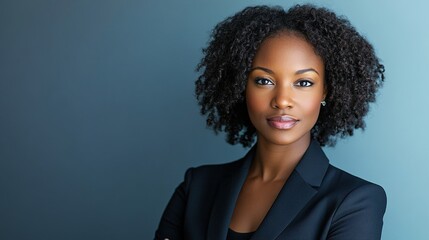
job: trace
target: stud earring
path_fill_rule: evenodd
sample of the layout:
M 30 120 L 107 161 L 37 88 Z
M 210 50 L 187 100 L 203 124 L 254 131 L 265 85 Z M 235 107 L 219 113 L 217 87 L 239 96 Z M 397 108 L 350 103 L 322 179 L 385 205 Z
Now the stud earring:
M 326 106 L 326 101 L 324 100 L 321 102 L 322 106 Z

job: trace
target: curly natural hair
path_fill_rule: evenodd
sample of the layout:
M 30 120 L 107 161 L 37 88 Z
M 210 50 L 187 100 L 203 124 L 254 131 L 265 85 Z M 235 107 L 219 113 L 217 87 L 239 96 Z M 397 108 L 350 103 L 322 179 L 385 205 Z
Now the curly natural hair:
M 355 129 L 365 129 L 365 123 L 363 118 L 368 112 L 370 102 L 374 102 L 376 93 L 384 80 L 384 67 L 379 61 L 371 44 L 357 32 L 347 19 L 338 16 L 328 9 L 311 5 L 296 5 L 286 12 L 280 7 L 259 6 L 246 8 L 221 22 L 214 28 L 208 45 L 203 51 L 204 55 L 196 70 L 202 72 L 196 82 L 196 96 L 203 115 L 207 115 L 207 126 L 212 128 L 216 133 L 223 131 L 227 133 L 227 142 L 231 144 L 241 143 L 245 147 L 251 146 L 257 133 L 249 118 L 245 98 L 245 87 L 255 54 L 262 42 L 268 37 L 284 32 L 293 32 L 301 36 L 314 46 L 315 51 L 323 60 L 325 67 L 325 80 L 327 91 L 326 101 L 327 105 L 322 107 L 317 121 L 311 132 L 312 137 L 322 145 L 334 145 L 338 137 L 352 136 Z

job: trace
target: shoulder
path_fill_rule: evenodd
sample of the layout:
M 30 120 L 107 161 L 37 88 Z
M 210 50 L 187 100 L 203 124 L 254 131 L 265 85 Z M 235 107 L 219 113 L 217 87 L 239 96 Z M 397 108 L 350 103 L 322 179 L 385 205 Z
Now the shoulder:
M 345 239 L 338 236 L 360 236 L 352 239 L 364 239 L 358 237 L 366 237 L 366 239 L 378 239 L 381 234 L 381 230 L 383 223 L 383 217 L 386 209 L 387 201 L 386 193 L 382 187 L 376 184 L 363 179 L 330 165 L 327 174 L 326 184 L 336 199 L 336 206 L 333 214 L 332 223 L 330 231 L 330 235 L 340 237 L 337 239 Z M 373 237 L 368 238 L 369 235 Z
M 216 196 L 216 192 L 227 174 L 232 174 L 234 170 L 240 167 L 241 159 L 233 162 L 222 164 L 205 165 L 197 167 L 190 168 L 186 171 L 184 180 L 179 184 L 165 209 L 156 234 L 156 239 L 166 239 L 166 236 L 183 236 L 186 234 L 184 231 L 190 223 L 198 222 L 201 225 L 210 215 L 211 207 Z M 192 221 L 188 219 L 192 217 Z
M 185 177 L 190 177 L 193 179 L 213 179 L 222 178 L 233 173 L 234 171 L 241 167 L 244 160 L 243 158 L 231 162 L 219 164 L 207 164 L 189 168 L 186 172 Z
M 381 200 L 386 199 L 386 194 L 383 188 L 379 185 L 356 176 L 338 168 L 331 165 L 330 164 L 325 178 L 325 183 L 331 187 L 329 188 L 335 188 L 337 192 L 341 192 L 345 199 L 346 198 L 364 196 L 369 196 L 373 198 Z
M 231 175 L 241 167 L 242 167 L 245 158 L 242 158 L 231 162 L 220 164 L 208 164 L 190 168 L 186 170 L 184 183 L 188 189 L 190 187 L 195 188 L 208 187 L 219 184 L 222 180 Z

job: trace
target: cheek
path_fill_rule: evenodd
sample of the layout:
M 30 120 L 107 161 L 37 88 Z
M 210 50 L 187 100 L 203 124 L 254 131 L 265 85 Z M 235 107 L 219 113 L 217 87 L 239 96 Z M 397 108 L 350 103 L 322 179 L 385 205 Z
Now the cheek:
M 257 113 L 257 112 L 264 108 L 264 102 L 262 97 L 253 91 L 251 90 L 253 89 L 247 89 L 246 92 L 246 102 L 248 110 L 248 112 L 250 116 L 258 114 Z
M 321 105 L 320 101 L 319 101 L 315 99 L 311 101 L 306 101 L 302 106 L 304 110 L 305 108 L 305 114 L 309 117 L 314 121 L 316 121 L 318 117 L 320 111 Z

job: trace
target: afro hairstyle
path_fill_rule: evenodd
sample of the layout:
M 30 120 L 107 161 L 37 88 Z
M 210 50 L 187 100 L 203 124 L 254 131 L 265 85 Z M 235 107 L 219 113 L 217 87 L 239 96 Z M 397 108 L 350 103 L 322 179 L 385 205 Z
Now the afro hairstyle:
M 253 144 L 256 135 L 256 131 L 249 118 L 246 105 L 245 92 L 247 80 L 252 64 L 253 59 L 261 43 L 267 38 L 283 32 L 292 32 L 302 37 L 314 47 L 315 51 L 323 60 L 325 66 L 326 106 L 321 108 L 317 122 L 311 131 L 311 136 L 319 142 L 321 146 L 329 145 L 334 146 L 337 139 L 353 135 L 354 129 L 365 129 L 364 116 L 369 112 L 369 103 L 375 101 L 376 93 L 384 80 L 384 67 L 379 61 L 371 44 L 357 32 L 347 19 L 338 16 L 328 9 L 311 5 L 297 5 L 286 11 L 280 7 L 260 6 L 248 7 L 216 25 L 213 30 L 207 47 L 203 49 L 203 57 L 197 67 L 197 71 L 201 73 L 195 83 L 195 93 L 202 114 L 207 116 L 207 126 L 217 132 L 225 132 L 227 142 L 231 144 L 241 143 L 246 148 Z

